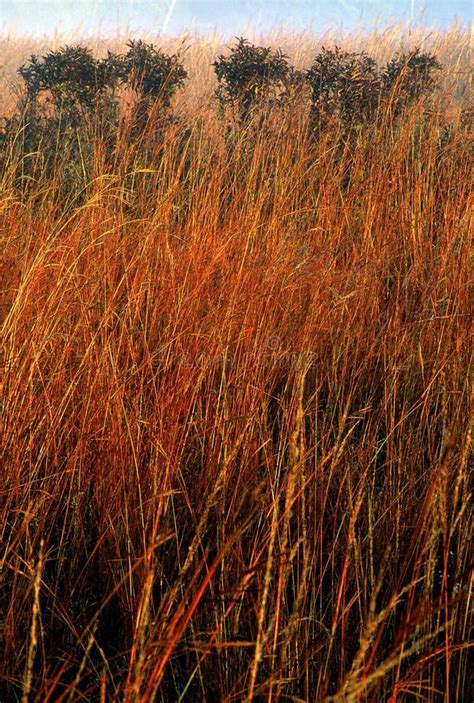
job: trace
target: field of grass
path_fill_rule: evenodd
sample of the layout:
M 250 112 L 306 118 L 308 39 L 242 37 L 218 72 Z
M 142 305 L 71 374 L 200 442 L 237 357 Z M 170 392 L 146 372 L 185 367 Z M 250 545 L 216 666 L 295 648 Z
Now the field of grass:
M 130 140 L 125 113 L 111 158 L 95 121 L 81 126 L 79 165 L 70 166 L 67 147 L 58 139 L 55 155 L 14 150 L 3 161 L 0 192 L 1 451 L 0 520 L 0 701 L 255 702 L 469 701 L 468 653 L 472 611 L 470 572 L 470 309 L 469 302 L 472 139 L 465 121 L 469 65 L 469 35 L 457 28 L 428 35 L 425 44 L 443 64 L 439 88 L 429 103 L 420 99 L 397 121 L 384 104 L 371 125 L 346 138 L 335 121 L 314 136 L 308 128 L 308 106 L 302 101 L 229 131 L 215 104 L 212 62 L 222 49 L 218 36 L 168 40 L 167 51 L 183 47 L 189 81 L 172 106 L 179 120 L 154 144 Z M 32 53 L 48 50 L 48 44 L 13 36 L 2 41 L 0 55 L 3 114 L 13 110 L 17 68 Z M 401 33 L 395 29 L 338 39 L 343 48 L 364 49 L 382 64 L 401 46 Z M 298 68 L 308 68 L 316 48 L 332 39 L 282 34 L 265 40 L 284 49 Z M 406 46 L 420 45 L 422 33 L 403 37 Z

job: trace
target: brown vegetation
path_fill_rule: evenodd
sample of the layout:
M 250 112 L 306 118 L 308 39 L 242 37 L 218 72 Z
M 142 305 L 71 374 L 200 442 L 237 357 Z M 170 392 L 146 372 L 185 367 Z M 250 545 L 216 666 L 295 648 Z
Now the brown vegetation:
M 308 105 L 296 104 L 230 134 L 211 98 L 211 63 L 218 52 L 201 40 L 186 55 L 191 87 L 177 100 L 176 113 L 188 124 L 185 136 L 176 122 L 152 149 L 127 141 L 126 123 L 119 131 L 115 160 L 109 161 L 91 123 L 92 158 L 83 165 L 81 198 L 64 200 L 61 143 L 54 167 L 42 178 L 40 152 L 22 156 L 38 164 L 18 187 L 18 162 L 6 161 L 0 193 L 2 368 L 1 422 L 0 607 L 2 611 L 0 701 L 51 701 L 467 701 L 471 593 L 469 578 L 469 241 L 470 141 L 464 119 L 468 37 L 456 30 L 430 37 L 430 46 L 444 67 L 441 87 L 430 105 L 422 97 L 395 121 L 389 103 L 381 105 L 371 125 L 346 139 L 335 121 L 315 137 L 308 129 Z M 386 60 L 397 50 L 398 35 L 385 32 L 376 40 L 347 37 L 340 45 Z M 300 67 L 309 67 L 315 40 L 277 42 Z

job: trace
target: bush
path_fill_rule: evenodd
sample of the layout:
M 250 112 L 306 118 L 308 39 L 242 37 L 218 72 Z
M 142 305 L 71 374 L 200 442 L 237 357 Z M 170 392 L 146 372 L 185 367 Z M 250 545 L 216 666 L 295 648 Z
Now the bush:
M 144 127 L 149 118 L 151 109 L 156 103 L 158 109 L 154 112 L 153 133 L 161 132 L 167 123 L 163 116 L 169 109 L 172 96 L 183 83 L 187 74 L 176 55 L 168 55 L 143 41 L 129 41 L 127 53 L 121 54 L 108 53 L 106 58 L 96 59 L 88 48 L 80 46 L 66 46 L 40 57 L 34 55 L 18 70 L 25 83 L 24 97 L 19 101 L 17 114 L 12 118 L 4 121 L 0 134 L 0 161 L 3 165 L 12 146 L 19 155 L 40 152 L 44 157 L 42 168 L 49 172 L 61 159 L 65 166 L 63 173 L 73 174 L 72 180 L 77 180 L 77 173 L 86 173 L 89 158 L 93 152 L 93 134 L 102 138 L 108 161 L 113 161 L 116 147 L 119 121 L 119 103 L 116 88 L 130 87 L 137 99 L 127 138 L 132 141 L 144 135 Z M 30 159 L 26 167 L 27 175 L 32 176 L 33 163 Z M 56 150 L 60 142 L 61 150 Z
M 67 46 L 59 50 L 50 52 L 40 60 L 34 54 L 31 58 L 29 63 L 22 66 L 18 71 L 26 83 L 27 97 L 29 101 L 36 101 L 40 94 L 45 92 L 49 92 L 49 100 L 53 102 L 55 108 L 64 108 L 68 111 L 75 111 L 78 107 L 92 109 L 96 103 L 97 99 L 104 94 L 107 88 L 113 88 L 119 77 L 119 61 L 118 57 L 110 53 L 106 59 L 100 60 L 95 59 L 89 49 L 80 46 L 72 47 Z
M 97 100 L 107 95 L 113 96 L 117 85 L 133 87 L 147 108 L 160 97 L 162 109 L 168 110 L 173 93 L 183 84 L 187 74 L 176 55 L 167 55 L 158 50 L 151 44 L 133 40 L 128 43 L 128 52 L 123 55 L 109 53 L 106 59 L 95 59 L 89 49 L 80 46 L 68 47 L 49 53 L 40 60 L 36 56 L 32 56 L 29 63 L 21 67 L 19 71 L 26 84 L 27 99 L 30 106 L 35 104 L 42 93 L 48 93 L 47 102 L 52 104 L 56 110 L 65 110 L 70 116 L 79 112 L 83 109 L 93 110 L 97 105 Z
M 130 40 L 127 45 L 128 49 L 127 53 L 119 58 L 120 65 L 119 72 L 122 83 L 133 89 L 138 99 L 135 109 L 132 136 L 140 137 L 149 120 L 151 108 L 154 108 L 154 119 L 158 118 L 160 129 L 173 119 L 163 120 L 164 115 L 168 112 L 173 95 L 184 83 L 187 73 L 181 63 L 177 54 L 167 55 L 153 45 L 139 40 Z
M 29 61 L 20 67 L 19 72 L 25 84 L 24 96 L 19 101 L 17 114 L 6 122 L 0 141 L 3 145 L 1 158 L 3 162 L 11 149 L 19 156 L 18 164 L 24 164 L 17 172 L 15 181 L 23 190 L 28 187 L 28 177 L 40 169 L 51 178 L 59 164 L 63 190 L 68 193 L 80 190 L 88 176 L 93 148 L 91 139 L 92 133 L 111 134 L 116 130 L 118 109 L 114 91 L 121 80 L 121 58 L 110 52 L 105 59 L 96 59 L 88 48 L 81 46 L 66 46 L 40 57 L 32 55 Z M 34 155 L 38 158 L 21 159 L 24 154 Z
M 153 44 L 148 44 L 140 40 L 130 40 L 128 44 L 128 52 L 120 58 L 120 75 L 123 81 L 135 89 L 145 100 L 150 101 L 160 99 L 163 107 L 167 109 L 176 90 L 182 86 L 188 74 L 180 62 L 178 54 L 168 55 L 155 48 Z
M 393 98 L 396 112 L 400 112 L 405 107 L 420 98 L 423 94 L 427 94 L 435 87 L 436 83 L 433 72 L 441 70 L 442 66 L 433 55 L 426 53 L 420 53 L 420 49 L 416 48 L 410 53 L 398 53 L 387 65 L 381 75 L 384 91 L 386 95 Z
M 216 94 L 223 109 L 227 106 L 236 107 L 242 120 L 248 117 L 252 109 L 266 102 L 272 104 L 279 103 L 287 97 L 293 85 L 297 83 L 299 75 L 288 63 L 287 56 L 279 50 L 275 51 L 267 47 L 255 46 L 243 38 L 238 38 L 237 43 L 228 56 L 221 55 L 213 64 L 219 85 Z
M 333 50 L 323 47 L 321 52 L 316 56 L 310 69 L 307 73 L 306 77 L 311 89 L 311 113 L 313 124 L 321 125 L 322 120 L 326 120 L 334 116 L 346 124 L 365 120 L 372 116 L 377 105 L 380 91 L 380 81 L 375 61 L 364 52 L 354 53 L 343 51 L 337 47 Z

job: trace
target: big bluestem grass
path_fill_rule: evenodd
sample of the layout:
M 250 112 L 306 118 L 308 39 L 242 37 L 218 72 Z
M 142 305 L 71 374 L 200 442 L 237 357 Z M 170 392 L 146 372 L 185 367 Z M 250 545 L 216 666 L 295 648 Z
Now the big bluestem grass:
M 470 146 L 463 120 L 467 36 L 455 30 L 430 36 L 431 48 L 446 69 L 432 105 L 418 100 L 395 122 L 388 104 L 382 105 L 369 129 L 346 141 L 336 122 L 312 137 L 306 107 L 299 104 L 263 123 L 252 120 L 229 138 L 211 95 L 201 97 L 212 68 L 212 41 L 191 46 L 186 56 L 191 88 L 173 106 L 187 130 L 174 123 L 157 139 L 130 140 L 125 97 L 113 158 L 106 151 L 98 124 L 92 120 L 80 137 L 88 149 L 65 200 L 64 179 L 69 162 L 60 141 L 46 172 L 41 150 L 20 157 L 38 164 L 19 182 L 19 151 L 12 150 L 3 170 L 0 206 L 2 360 L 1 431 L 1 700 L 56 701 L 354 701 L 467 700 L 470 613 L 469 556 L 469 240 Z M 346 37 L 344 48 L 369 51 L 385 62 L 397 47 L 397 35 L 388 31 L 375 38 Z M 288 37 L 283 49 L 309 68 L 316 39 Z

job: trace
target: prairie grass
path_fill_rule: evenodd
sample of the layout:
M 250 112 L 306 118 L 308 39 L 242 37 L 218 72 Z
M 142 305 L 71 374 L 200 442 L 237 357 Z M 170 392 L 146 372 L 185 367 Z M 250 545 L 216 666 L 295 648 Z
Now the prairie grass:
M 430 108 L 421 100 L 394 123 L 386 105 L 371 126 L 346 141 L 335 123 L 314 138 L 308 132 L 308 107 L 302 103 L 230 135 L 209 95 L 214 87 L 210 64 L 221 48 L 218 36 L 189 40 L 185 60 L 191 80 L 174 107 L 187 131 L 174 124 L 154 148 L 128 141 L 125 115 L 113 161 L 107 158 L 96 123 L 83 126 L 87 155 L 75 175 L 76 191 L 65 198 L 63 185 L 69 162 L 60 142 L 49 170 L 43 168 L 45 154 L 13 152 L 4 164 L 0 194 L 2 367 L 1 426 L 0 608 L 2 613 L 0 701 L 388 701 L 468 701 L 468 655 L 472 600 L 469 555 L 470 520 L 469 253 L 472 140 L 460 117 L 467 101 L 469 36 L 457 28 L 429 35 L 425 44 L 444 66 L 441 86 Z M 381 62 L 403 42 L 394 29 L 340 39 L 344 49 L 365 49 Z M 313 50 L 326 40 L 308 35 L 270 38 L 301 67 L 310 66 Z M 34 46 L 11 36 L 0 53 L 9 59 L 4 86 Z M 18 181 L 19 159 L 30 160 L 28 174 Z

